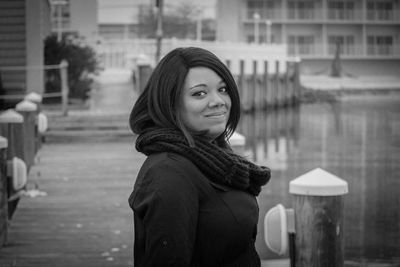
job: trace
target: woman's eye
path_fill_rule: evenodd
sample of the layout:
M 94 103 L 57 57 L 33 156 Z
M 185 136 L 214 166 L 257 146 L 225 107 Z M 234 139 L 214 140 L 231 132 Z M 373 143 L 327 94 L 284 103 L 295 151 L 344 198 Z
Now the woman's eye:
M 191 95 L 193 96 L 203 96 L 207 94 L 203 91 L 198 91 L 200 92 L 196 92 Z
M 222 87 L 218 90 L 222 93 L 226 93 L 227 92 L 227 88 L 226 87 Z

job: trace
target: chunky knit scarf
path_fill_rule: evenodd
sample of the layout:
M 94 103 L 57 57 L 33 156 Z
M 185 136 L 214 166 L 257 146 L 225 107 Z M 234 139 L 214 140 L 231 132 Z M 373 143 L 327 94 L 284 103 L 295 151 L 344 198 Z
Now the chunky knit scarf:
M 182 155 L 187 158 L 196 165 L 205 176 L 213 182 L 225 185 L 248 192 L 255 196 L 259 194 L 261 190 L 261 186 L 266 184 L 270 178 L 270 169 L 264 166 L 259 166 L 254 164 L 242 157 L 234 153 L 228 149 L 224 149 L 210 142 L 203 137 L 199 136 L 193 136 L 195 147 L 190 147 L 185 137 L 178 131 L 171 129 L 154 129 L 138 136 L 136 143 L 136 149 L 146 155 L 159 152 L 171 152 Z

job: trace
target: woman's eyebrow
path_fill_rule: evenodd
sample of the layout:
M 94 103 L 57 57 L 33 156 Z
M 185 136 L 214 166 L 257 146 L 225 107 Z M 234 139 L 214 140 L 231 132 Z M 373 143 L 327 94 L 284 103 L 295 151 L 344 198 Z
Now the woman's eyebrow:
M 189 90 L 196 89 L 194 88 L 201 87 L 206 87 L 207 85 L 203 83 L 199 84 L 197 84 L 189 88 Z

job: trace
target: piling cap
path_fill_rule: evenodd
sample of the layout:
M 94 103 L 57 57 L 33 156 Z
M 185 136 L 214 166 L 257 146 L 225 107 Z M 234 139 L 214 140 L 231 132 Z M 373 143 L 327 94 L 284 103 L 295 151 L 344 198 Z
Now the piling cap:
M 37 106 L 36 104 L 31 102 L 32 101 L 24 100 L 23 100 L 16 105 L 15 109 L 18 111 L 28 112 L 32 112 L 37 110 Z
M 0 137 L 0 149 L 7 148 L 8 146 L 8 141 L 5 137 L 1 136 Z
M 242 135 L 236 132 L 235 131 L 231 137 L 230 136 L 229 142 L 231 146 L 244 146 L 245 144 L 245 137 Z
M 29 94 L 25 96 L 25 100 L 26 100 L 36 103 L 41 103 L 42 101 L 42 96 L 39 94 L 35 92 L 33 92 L 29 93 Z
M 320 168 L 317 168 L 291 181 L 289 185 L 289 192 L 292 194 L 302 195 L 317 196 L 334 196 L 343 195 L 348 193 L 348 186 L 347 182 L 332 174 Z
M 1 113 L 0 114 L 0 123 L 23 123 L 24 119 L 22 115 L 12 109 L 9 109 Z

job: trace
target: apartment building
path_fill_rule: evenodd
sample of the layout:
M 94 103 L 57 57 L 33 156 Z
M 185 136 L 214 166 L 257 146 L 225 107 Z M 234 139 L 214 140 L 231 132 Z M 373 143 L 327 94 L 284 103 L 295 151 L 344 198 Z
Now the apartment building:
M 54 33 L 61 34 L 66 32 L 71 33 L 77 33 L 90 43 L 96 40 L 98 35 L 98 27 L 97 23 L 98 19 L 98 5 L 97 0 L 50 0 L 51 4 L 51 18 L 52 32 Z
M 341 57 L 349 72 L 356 74 L 378 73 L 383 74 L 400 74 L 400 0 L 395 0 L 217 0 L 217 41 L 245 42 L 250 43 L 287 43 L 288 55 L 300 57 L 303 61 L 302 72 L 309 73 L 321 71 L 325 68 L 334 55 L 338 44 L 340 44 Z

